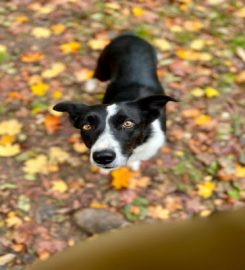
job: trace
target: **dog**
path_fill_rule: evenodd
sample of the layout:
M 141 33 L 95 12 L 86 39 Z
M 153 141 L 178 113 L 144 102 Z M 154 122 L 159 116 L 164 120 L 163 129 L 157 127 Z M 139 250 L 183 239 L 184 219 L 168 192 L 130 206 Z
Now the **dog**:
M 165 105 L 170 101 L 176 101 L 175 99 L 164 94 L 164 90 L 157 76 L 157 59 L 154 47 L 146 41 L 132 34 L 123 34 L 112 40 L 104 49 L 99 57 L 95 71 L 94 77 L 101 81 L 105 81 L 110 80 L 105 93 L 102 104 L 89 106 L 81 103 L 65 102 L 59 103 L 54 106 L 54 110 L 61 112 L 67 112 L 71 122 L 75 128 L 80 129 L 81 137 L 85 144 L 90 150 L 90 162 L 101 168 L 110 170 L 123 166 L 128 166 L 137 171 L 140 166 L 140 161 L 152 158 L 164 144 L 166 127 Z

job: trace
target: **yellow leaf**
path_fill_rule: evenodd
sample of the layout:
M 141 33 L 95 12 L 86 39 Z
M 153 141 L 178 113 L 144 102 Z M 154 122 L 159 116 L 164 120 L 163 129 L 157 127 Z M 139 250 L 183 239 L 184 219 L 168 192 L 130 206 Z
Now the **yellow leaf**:
M 77 81 L 82 82 L 83 82 L 92 78 L 94 74 L 94 71 L 93 70 L 89 70 L 89 69 L 84 68 L 80 70 L 75 73 L 75 78 L 76 76 Z
M 184 28 L 188 31 L 196 32 L 202 29 L 203 27 L 203 23 L 200 21 L 194 20 L 196 21 L 186 21 L 184 24 Z
M 52 94 L 52 98 L 56 99 L 60 99 L 62 96 L 62 92 L 58 90 L 55 90 Z
M 20 15 L 15 17 L 15 21 L 20 24 L 25 23 L 29 21 L 29 18 L 24 15 Z
M 62 34 L 65 30 L 65 25 L 61 24 L 54 24 L 56 25 L 52 25 L 51 28 L 52 33 L 56 35 Z
M 212 98 L 220 95 L 219 94 L 218 90 L 216 90 L 216 89 L 211 87 L 207 87 L 205 90 L 205 94 L 207 98 Z
M 12 120 L 8 120 L 0 122 L 0 135 L 5 135 L 3 134 L 12 135 L 16 135 L 20 133 L 22 128 L 22 125 L 18 120 L 14 119 L 10 119 Z
M 42 73 L 42 77 L 48 79 L 50 79 L 56 77 L 62 73 L 65 69 L 66 68 L 64 64 L 60 62 L 57 62 L 52 64 L 50 69 L 44 70 Z
M 48 38 L 50 36 L 51 32 L 48 28 L 40 27 L 37 27 L 33 28 L 33 29 L 31 33 L 34 37 L 39 38 Z
M 206 124 L 211 121 L 211 117 L 208 115 L 203 114 L 201 115 L 196 118 L 195 119 L 195 123 L 200 126 L 202 126 Z
M 87 148 L 84 143 L 81 143 L 77 142 L 73 144 L 73 148 L 76 152 L 81 153 L 86 153 L 87 152 Z
M 70 157 L 69 153 L 68 153 L 59 147 L 51 147 L 49 151 L 49 159 L 51 163 L 63 163 L 69 160 L 70 158 Z
M 240 18 L 245 18 L 245 6 L 244 6 L 236 12 L 235 15 Z
M 236 82 L 240 84 L 243 83 L 245 83 L 245 70 L 243 71 L 241 71 L 236 77 Z
M 43 53 L 39 52 L 28 52 L 28 53 L 21 55 L 20 60 L 21 58 L 21 61 L 28 63 L 38 62 L 42 60 L 43 60 L 44 56 Z
M 2 136 L 0 140 L 0 145 L 7 145 L 13 143 L 15 141 L 15 137 L 12 135 L 11 135 L 6 134 Z
M 192 41 L 190 45 L 191 49 L 196 50 L 202 50 L 204 48 L 205 42 L 204 40 L 200 39 L 196 39 Z
M 100 50 L 104 49 L 104 48 L 110 41 L 107 39 L 92 39 L 88 41 L 88 45 L 91 49 L 96 50 Z
M 245 166 L 242 166 L 238 164 L 236 164 L 235 171 L 235 176 L 239 178 L 245 178 Z
M 108 2 L 110 3 L 105 3 L 105 7 L 109 9 L 115 10 L 119 10 L 120 9 L 120 5 L 118 3 Z
M 112 185 L 115 189 L 119 189 L 126 188 L 130 185 L 129 184 L 130 179 L 134 177 L 135 175 L 135 173 L 131 172 L 128 168 L 124 167 L 122 167 L 118 169 L 112 171 L 111 176 L 112 174 Z
M 210 181 L 206 181 L 202 184 L 199 184 L 198 187 L 198 195 L 204 198 L 207 198 L 211 197 L 216 187 L 215 183 L 214 183 Z
M 36 10 L 36 11 L 41 14 L 48 14 L 52 12 L 53 10 L 54 12 L 55 6 L 54 4 L 45 4 L 47 5 L 39 6 L 41 7 Z
M 39 173 L 44 174 L 48 174 L 48 161 L 47 156 L 41 154 L 34 158 L 27 160 L 24 165 L 23 170 L 26 174 L 30 174 L 31 175 Z
M 9 157 L 14 156 L 20 153 L 20 146 L 17 144 L 9 144 L 2 146 L 0 144 L 0 156 L 3 157 Z
M 195 97 L 201 97 L 205 94 L 204 93 L 203 89 L 197 87 L 191 90 L 191 95 Z
M 8 228 L 15 227 L 22 224 L 22 220 L 18 217 L 17 217 L 15 212 L 11 211 L 13 212 L 9 212 L 5 221 Z
M 176 55 L 180 58 L 185 60 L 189 60 L 194 61 L 198 60 L 198 53 L 192 50 L 179 49 L 178 51 L 177 49 Z
M 66 183 L 62 180 L 55 180 L 57 181 L 53 181 L 52 184 L 52 191 L 63 193 L 65 193 L 68 189 L 68 187 Z
M 66 43 L 65 43 L 61 45 L 60 46 L 61 51 L 65 54 L 75 53 L 80 49 L 81 45 L 79 42 L 73 41 L 72 42 Z
M 0 44 L 0 53 L 6 53 L 7 51 L 7 47 L 4 45 Z
M 153 42 L 157 48 L 161 50 L 162 51 L 167 51 L 171 49 L 171 45 L 170 44 L 167 40 L 158 38 L 157 38 L 153 40 Z
M 164 220 L 169 218 L 170 212 L 169 210 L 164 208 L 160 205 L 156 205 L 158 206 L 153 206 L 148 208 L 148 216 L 155 218 L 163 219 Z
M 140 17 L 144 15 L 144 11 L 141 7 L 137 6 L 136 6 L 132 8 L 132 12 L 135 17 Z
M 30 87 L 33 94 L 37 96 L 44 96 L 49 88 L 50 87 L 46 84 L 41 82 L 42 83 L 39 83 L 35 84 L 30 86 L 32 87 Z
M 197 57 L 197 60 L 208 62 L 209 61 L 213 58 L 211 54 L 210 53 L 202 52 L 203 53 L 199 53 Z
M 211 5 L 218 5 L 222 4 L 225 0 L 208 0 L 207 3 Z
M 106 208 L 105 204 L 101 203 L 97 202 L 99 201 L 93 200 L 90 205 L 91 208 L 98 208 L 99 209 Z

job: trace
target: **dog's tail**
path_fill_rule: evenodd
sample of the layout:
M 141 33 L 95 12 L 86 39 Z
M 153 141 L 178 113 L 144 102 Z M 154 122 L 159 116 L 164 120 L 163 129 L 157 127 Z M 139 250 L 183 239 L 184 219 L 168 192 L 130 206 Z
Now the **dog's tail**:
M 94 73 L 94 78 L 96 78 L 101 81 L 106 81 L 110 79 L 112 74 L 111 73 L 110 67 L 110 63 L 108 55 L 109 45 L 107 45 L 104 49 L 99 57 L 97 64 L 97 66 Z

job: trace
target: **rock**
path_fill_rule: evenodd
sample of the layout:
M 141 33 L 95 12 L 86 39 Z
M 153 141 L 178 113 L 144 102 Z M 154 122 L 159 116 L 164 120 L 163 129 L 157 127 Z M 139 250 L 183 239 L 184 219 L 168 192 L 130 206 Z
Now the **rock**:
M 111 230 L 116 228 L 123 227 L 129 224 L 128 222 L 121 217 L 109 211 L 104 209 L 99 209 L 88 208 L 77 211 L 73 216 L 74 220 L 77 226 L 79 227 L 85 232 L 89 234 L 95 234 L 100 233 Z

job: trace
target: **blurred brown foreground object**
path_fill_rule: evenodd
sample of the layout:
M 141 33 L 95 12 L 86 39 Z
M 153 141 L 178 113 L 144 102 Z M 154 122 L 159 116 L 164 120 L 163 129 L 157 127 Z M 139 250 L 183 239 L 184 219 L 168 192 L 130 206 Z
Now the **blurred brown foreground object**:
M 167 223 L 142 224 L 129 227 L 97 236 L 68 249 L 65 251 L 54 256 L 45 262 L 39 262 L 28 268 L 28 270 L 115 270 L 162 269 L 167 270 L 174 269 L 191 269 L 240 270 L 245 269 L 244 253 L 245 247 L 245 209 L 227 213 L 218 213 L 211 217 L 204 219 L 197 219 L 186 221 Z

